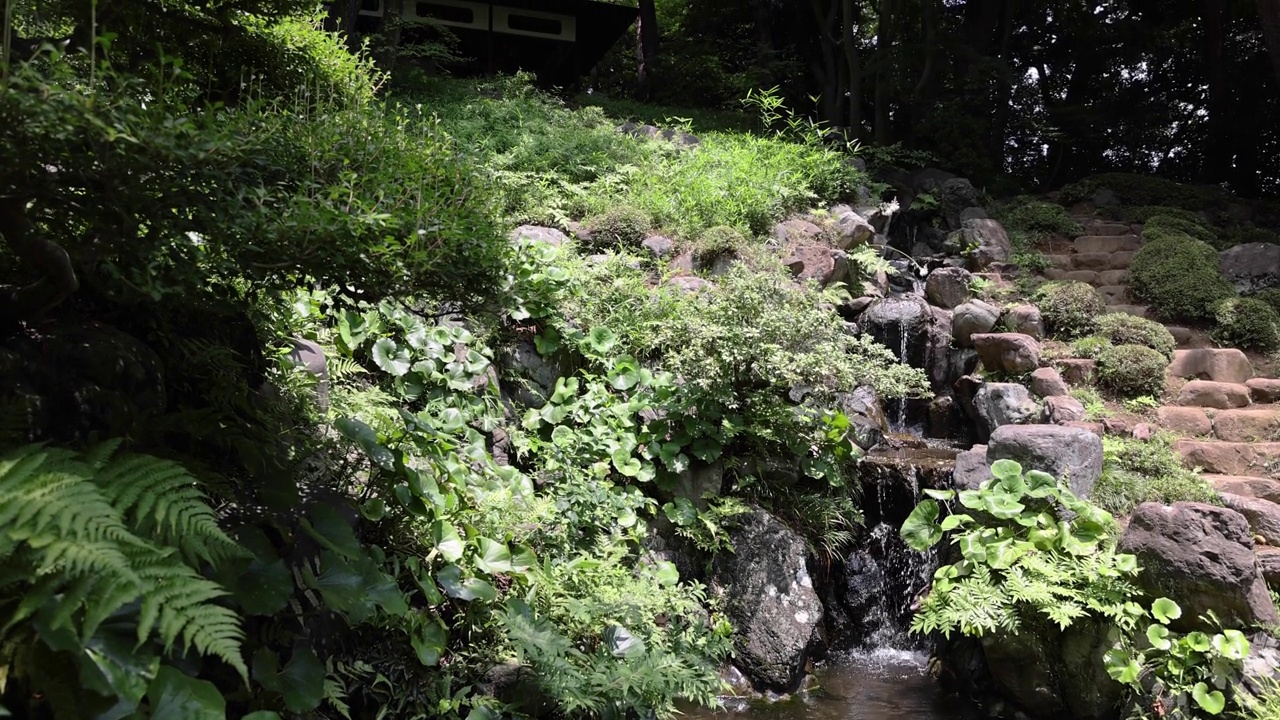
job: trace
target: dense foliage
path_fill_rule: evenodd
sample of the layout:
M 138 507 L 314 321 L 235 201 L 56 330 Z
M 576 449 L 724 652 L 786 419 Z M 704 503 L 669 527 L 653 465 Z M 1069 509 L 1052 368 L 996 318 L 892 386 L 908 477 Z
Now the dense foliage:
M 1172 361 L 1177 342 L 1167 328 L 1159 323 L 1125 313 L 1110 313 L 1097 318 L 1095 325 L 1095 333 L 1112 345 L 1140 345 L 1159 352 L 1168 361 Z
M 1274 308 L 1262 299 L 1250 298 L 1231 298 L 1222 301 L 1216 307 L 1214 313 L 1215 324 L 1213 336 L 1215 340 L 1229 346 L 1265 353 L 1280 349 L 1280 317 Z
M 1103 474 L 1091 492 L 1091 500 L 1104 509 L 1118 515 L 1126 515 L 1143 502 L 1156 502 L 1167 504 L 1181 501 L 1217 503 L 1217 495 L 1207 481 L 1196 473 L 1184 467 L 1180 457 L 1173 449 L 1173 436 L 1167 433 L 1159 433 L 1144 441 L 1109 436 L 1103 439 L 1104 458 Z
M 1096 289 L 1086 283 L 1071 281 L 1047 283 L 1038 290 L 1035 296 L 1036 302 L 1040 309 L 1049 332 L 1067 339 L 1089 334 L 1093 330 L 1096 320 L 1105 311 L 1105 302 Z
M 1166 356 L 1157 351 L 1143 345 L 1127 344 L 1104 348 L 1097 356 L 1098 385 L 1122 397 L 1131 398 L 1143 396 L 1159 397 L 1163 392 L 1165 384 L 1165 373 L 1169 360 Z
M 1217 302 L 1234 294 L 1234 290 L 1218 269 L 1218 253 L 1212 246 L 1179 232 L 1157 233 L 1148 239 L 1134 257 L 1129 272 L 1129 280 L 1132 293 L 1147 304 L 1158 317 L 1165 320 L 1204 320 L 1212 318 Z

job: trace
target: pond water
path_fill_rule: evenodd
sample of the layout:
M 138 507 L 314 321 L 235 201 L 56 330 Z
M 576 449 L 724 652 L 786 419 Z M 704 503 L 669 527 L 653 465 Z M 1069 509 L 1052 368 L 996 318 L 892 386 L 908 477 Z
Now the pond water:
M 700 720 L 978 720 L 986 716 L 961 698 L 946 693 L 926 672 L 926 652 L 886 649 L 854 652 L 817 673 L 819 688 L 783 702 L 756 704 L 745 710 L 695 711 L 686 716 Z

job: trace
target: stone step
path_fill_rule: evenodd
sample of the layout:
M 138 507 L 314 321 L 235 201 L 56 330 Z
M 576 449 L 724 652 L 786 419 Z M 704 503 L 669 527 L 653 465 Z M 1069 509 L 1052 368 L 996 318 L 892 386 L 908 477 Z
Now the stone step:
M 1076 238 L 1073 242 L 1074 252 L 1084 254 L 1097 253 L 1136 252 L 1142 244 L 1141 238 L 1135 235 L 1120 234 L 1114 235 L 1087 235 Z
M 1229 493 L 1240 496 L 1257 498 L 1273 502 L 1280 503 L 1280 480 L 1262 477 L 1206 474 L 1201 475 L 1203 479 L 1220 492 Z
M 1199 348 L 1193 349 L 1176 350 L 1168 371 L 1170 375 L 1180 378 L 1207 380 L 1224 383 L 1245 384 L 1254 376 L 1254 368 L 1246 355 L 1238 349 Z M 1280 380 L 1273 384 L 1265 384 L 1265 388 L 1274 388 L 1280 392 Z M 1264 392 L 1263 385 L 1259 385 L 1259 392 Z M 1186 337 L 1190 339 L 1190 331 L 1186 330 Z
M 1106 309 L 1105 313 L 1123 313 L 1135 316 L 1135 317 L 1144 318 L 1148 317 L 1148 310 L 1146 306 L 1136 305 L 1111 305 Z
M 1121 236 L 1129 234 L 1133 232 L 1132 228 L 1129 224 L 1101 221 L 1096 218 L 1075 219 L 1092 236 Z
M 1097 289 L 1102 296 L 1107 305 L 1123 305 L 1128 303 L 1128 285 L 1100 285 Z
M 1250 390 L 1251 398 L 1254 403 L 1275 403 L 1280 402 L 1280 379 L 1268 378 L 1253 378 L 1246 381 L 1246 385 Z
M 1175 449 L 1183 459 L 1184 465 L 1191 468 L 1200 467 L 1206 474 L 1236 476 L 1269 477 L 1280 470 L 1280 442 L 1252 443 L 1181 439 L 1175 442 Z
M 1112 270 L 1102 271 L 1097 273 L 1097 283 L 1099 287 L 1108 286 L 1122 285 L 1127 283 L 1128 271 L 1123 269 L 1119 270 Z
M 1280 416 L 1273 405 L 1254 405 L 1247 408 L 1216 411 L 1212 419 L 1214 435 L 1221 440 L 1235 442 L 1261 442 L 1280 441 Z
M 1243 496 L 1221 491 L 1220 496 L 1223 506 L 1236 511 L 1245 517 L 1256 541 L 1271 546 L 1280 545 L 1280 505 L 1264 499 Z
M 1240 384 L 1202 380 L 1192 380 L 1184 385 L 1177 396 L 1176 405 L 1209 408 L 1224 410 L 1246 407 L 1252 403 L 1249 389 L 1246 385 Z

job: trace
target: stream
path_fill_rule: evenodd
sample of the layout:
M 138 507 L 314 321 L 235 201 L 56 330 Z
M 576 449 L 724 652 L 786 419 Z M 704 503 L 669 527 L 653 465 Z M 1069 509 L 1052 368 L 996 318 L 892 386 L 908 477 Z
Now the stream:
M 788 700 L 771 704 L 757 703 L 744 710 L 692 711 L 686 717 L 705 720 L 976 720 L 985 716 L 959 699 L 946 693 L 926 672 L 927 652 L 882 648 L 868 651 L 856 651 L 817 671 L 818 688 Z

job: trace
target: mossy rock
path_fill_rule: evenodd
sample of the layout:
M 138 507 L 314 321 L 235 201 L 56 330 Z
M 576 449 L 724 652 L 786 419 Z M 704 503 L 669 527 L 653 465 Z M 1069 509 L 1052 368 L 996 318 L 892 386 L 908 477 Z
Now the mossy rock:
M 1219 302 L 1215 314 L 1216 325 L 1213 332 L 1213 339 L 1220 344 L 1265 353 L 1280 349 L 1280 316 L 1266 300 L 1254 297 L 1248 298 L 1232 298 Z
M 1086 335 L 1093 330 L 1095 321 L 1105 310 L 1105 301 L 1099 293 L 1087 283 L 1072 281 L 1049 282 L 1036 291 L 1035 302 L 1041 312 L 1049 333 L 1070 339 Z
M 1185 234 L 1165 229 L 1156 229 L 1150 233 L 1144 232 L 1147 241 L 1133 258 L 1129 271 L 1130 292 L 1149 306 L 1158 317 L 1167 320 L 1202 320 L 1212 318 L 1217 303 L 1235 294 L 1232 285 L 1220 272 L 1218 252 L 1210 245 Z
M 1110 347 L 1100 353 L 1097 359 L 1098 385 L 1122 397 L 1158 396 L 1163 392 L 1168 361 L 1161 353 L 1148 347 L 1130 344 Z
M 1166 362 L 1172 361 L 1177 344 L 1175 338 L 1163 324 L 1124 313 L 1114 313 L 1104 315 L 1096 320 L 1096 335 L 1106 340 L 1109 345 L 1141 345 L 1158 351 L 1166 358 Z

